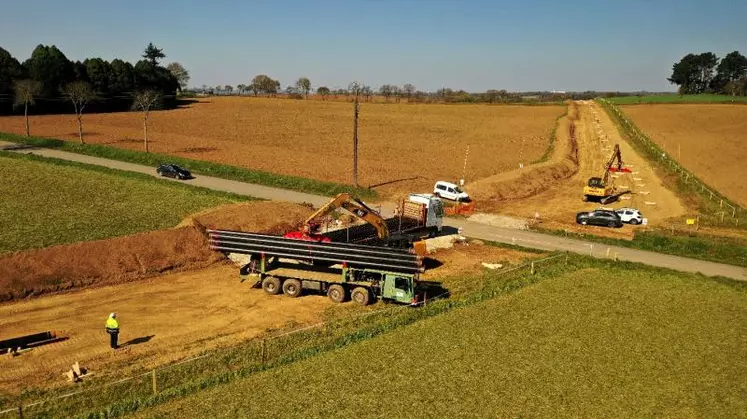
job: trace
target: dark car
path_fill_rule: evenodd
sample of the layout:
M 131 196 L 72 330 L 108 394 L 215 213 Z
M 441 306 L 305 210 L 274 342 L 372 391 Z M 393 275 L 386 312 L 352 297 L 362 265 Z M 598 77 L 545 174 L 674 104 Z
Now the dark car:
M 181 180 L 192 179 L 193 177 L 189 171 L 175 164 L 162 164 L 157 168 L 157 172 L 160 176 L 169 177 Z
M 602 210 L 596 210 L 589 212 L 581 212 L 576 215 L 576 223 L 584 225 L 592 225 L 612 227 L 619 228 L 623 226 L 622 218 L 614 211 Z

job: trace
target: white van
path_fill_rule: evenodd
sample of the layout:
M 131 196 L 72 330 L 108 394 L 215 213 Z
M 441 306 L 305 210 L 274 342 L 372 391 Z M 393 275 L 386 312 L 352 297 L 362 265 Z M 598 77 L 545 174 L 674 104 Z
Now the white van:
M 460 188 L 460 187 L 453 183 L 442 181 L 437 181 L 434 187 L 434 194 L 439 197 L 446 199 L 455 201 L 468 202 L 470 201 L 469 195 Z

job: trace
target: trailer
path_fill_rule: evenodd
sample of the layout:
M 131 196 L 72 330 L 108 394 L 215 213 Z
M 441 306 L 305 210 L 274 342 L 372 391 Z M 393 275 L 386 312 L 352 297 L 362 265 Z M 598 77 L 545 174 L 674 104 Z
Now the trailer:
M 366 244 L 399 248 L 411 248 L 414 243 L 422 239 L 435 236 L 442 231 L 444 212 L 444 205 L 441 199 L 431 194 L 409 194 L 408 200 L 400 202 L 393 217 L 384 220 L 390 235 L 385 239 L 381 238 L 374 226 L 366 224 L 330 231 L 323 234 L 333 242 Z
M 291 298 L 299 297 L 305 291 L 324 293 L 333 301 L 340 303 L 350 298 L 358 304 L 367 305 L 377 299 L 410 304 L 417 304 L 419 274 L 424 271 L 422 257 L 401 249 L 345 243 L 310 242 L 269 235 L 223 230 L 208 230 L 210 248 L 231 256 L 235 260 L 243 256 L 240 274 L 242 280 L 251 279 L 268 294 L 275 295 L 282 293 Z

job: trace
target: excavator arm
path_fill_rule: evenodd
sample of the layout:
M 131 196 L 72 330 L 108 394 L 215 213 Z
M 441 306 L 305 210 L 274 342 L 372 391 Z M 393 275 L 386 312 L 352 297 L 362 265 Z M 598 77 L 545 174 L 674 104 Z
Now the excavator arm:
M 623 160 L 622 162 L 621 152 L 618 144 L 615 144 L 612 155 L 608 161 L 605 167 L 605 171 L 603 179 L 604 184 L 606 185 L 608 181 L 611 172 L 630 172 L 630 170 L 624 167 Z
M 374 210 L 361 201 L 351 196 L 347 193 L 341 193 L 310 216 L 304 221 L 304 226 L 309 226 L 313 224 L 315 220 L 328 214 L 339 208 L 343 208 L 354 215 L 370 224 L 377 230 L 377 234 L 380 239 L 385 239 L 389 237 L 389 229 L 384 219 Z

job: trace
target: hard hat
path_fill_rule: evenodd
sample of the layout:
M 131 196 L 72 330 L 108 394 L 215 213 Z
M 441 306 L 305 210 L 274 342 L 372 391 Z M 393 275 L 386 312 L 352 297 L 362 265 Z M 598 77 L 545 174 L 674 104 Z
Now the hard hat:
M 109 317 L 112 318 L 116 318 L 116 313 L 112 312 L 113 313 L 110 313 Z

